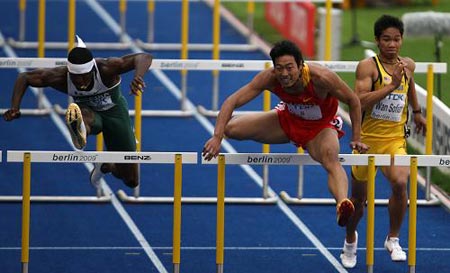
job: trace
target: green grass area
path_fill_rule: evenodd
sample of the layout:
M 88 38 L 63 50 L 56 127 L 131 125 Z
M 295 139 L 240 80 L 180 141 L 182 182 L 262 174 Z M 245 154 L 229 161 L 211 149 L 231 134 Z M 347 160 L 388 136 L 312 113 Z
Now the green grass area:
M 352 25 L 352 10 L 343 11 L 342 16 L 342 28 L 341 39 L 342 43 L 341 52 L 341 60 L 348 61 L 355 61 L 363 58 L 364 51 L 365 47 L 358 45 L 349 45 L 355 33 L 361 41 L 374 42 L 373 24 L 378 17 L 383 14 L 388 14 L 400 17 L 405 13 L 414 12 L 432 11 L 441 12 L 450 12 L 450 1 L 440 1 L 440 4 L 434 7 L 430 5 L 422 4 L 430 1 L 420 1 L 416 0 L 415 6 L 399 7 L 373 8 L 356 8 L 356 32 L 353 34 Z M 401 52 L 401 56 L 408 56 L 419 62 L 435 62 L 435 40 L 433 36 L 427 37 L 411 37 L 405 36 L 403 46 Z M 264 3 L 255 3 L 254 26 L 256 33 L 266 41 L 271 44 L 284 38 L 265 20 L 264 11 Z M 224 2 L 224 5 L 238 17 L 243 22 L 247 22 L 247 14 L 246 3 L 240 2 Z M 441 100 L 448 105 L 450 105 L 450 72 L 441 76 Z M 441 48 L 441 62 L 450 62 L 450 37 L 443 37 L 443 45 Z M 344 80 L 351 86 L 353 86 L 355 76 L 351 73 L 340 73 Z M 422 86 L 426 86 L 426 74 L 417 74 L 415 77 L 417 83 Z M 436 89 L 438 85 L 436 83 L 435 88 L 435 95 L 440 94 Z
M 341 60 L 348 61 L 356 61 L 364 58 L 364 46 L 351 44 L 352 38 L 356 37 L 360 40 L 374 42 L 373 24 L 380 15 L 387 14 L 400 17 L 405 13 L 414 12 L 434 11 L 439 12 L 450 12 L 450 1 L 445 0 L 441 0 L 437 6 L 431 6 L 431 1 L 423 0 L 412 0 L 413 5 L 400 7 L 401 6 L 369 8 L 369 7 L 352 10 L 346 10 L 342 12 L 342 26 L 341 39 L 342 43 L 341 52 Z M 436 62 L 435 49 L 435 40 L 433 36 L 427 37 L 409 37 L 405 35 L 401 52 L 401 55 L 410 57 L 417 62 Z M 270 44 L 271 44 L 284 38 L 265 20 L 264 9 L 264 3 L 255 3 L 254 26 L 255 31 L 259 36 Z M 450 72 L 441 76 L 441 88 L 440 93 L 437 89 L 438 85 L 437 83 L 438 77 L 435 78 L 435 92 L 446 105 L 450 105 Z M 234 13 L 243 23 L 247 22 L 247 12 L 246 3 L 240 2 L 223 2 L 224 6 Z M 436 168 L 432 168 L 432 178 L 433 182 L 450 195 L 450 176 L 444 174 Z M 450 63 L 450 37 L 443 37 L 443 45 L 441 48 L 441 62 Z M 350 87 L 354 86 L 354 73 L 340 73 L 340 76 L 348 83 Z M 416 74 L 415 79 L 418 84 L 424 87 L 427 85 L 425 74 Z M 354 17 L 356 13 L 356 31 L 353 31 L 352 25 Z M 411 154 L 418 154 L 414 150 Z

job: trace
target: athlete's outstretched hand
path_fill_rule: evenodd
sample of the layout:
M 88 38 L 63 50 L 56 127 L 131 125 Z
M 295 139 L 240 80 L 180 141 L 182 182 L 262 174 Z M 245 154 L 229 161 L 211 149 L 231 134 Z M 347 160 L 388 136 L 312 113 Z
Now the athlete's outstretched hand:
M 146 85 L 142 77 L 138 76 L 135 76 L 130 84 L 130 89 L 131 93 L 135 95 L 139 95 L 139 93 L 143 93 L 145 91 L 143 90 L 146 86 Z
M 21 114 L 20 110 L 12 108 L 12 109 L 7 110 L 3 115 L 3 117 L 5 121 L 12 121 L 12 120 L 20 118 Z
M 215 136 L 212 136 L 205 144 L 202 153 L 203 158 L 208 161 L 210 160 L 214 157 L 215 159 L 219 153 L 220 152 L 221 140 L 219 137 Z
M 350 144 L 350 148 L 353 150 L 355 150 L 362 154 L 362 153 L 366 153 L 370 147 L 363 143 L 359 141 L 351 141 Z

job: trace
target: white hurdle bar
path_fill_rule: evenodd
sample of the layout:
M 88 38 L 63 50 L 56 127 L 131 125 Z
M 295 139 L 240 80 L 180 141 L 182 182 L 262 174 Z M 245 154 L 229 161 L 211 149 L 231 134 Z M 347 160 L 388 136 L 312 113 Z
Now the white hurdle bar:
M 181 50 L 183 44 L 179 43 L 146 43 L 139 39 L 138 39 L 133 42 L 86 42 L 86 46 L 90 49 L 95 50 L 126 50 L 131 48 L 135 44 L 143 50 L 149 50 L 170 51 Z M 224 51 L 255 51 L 259 48 L 257 45 L 245 44 L 219 44 L 219 50 Z M 34 49 L 38 47 L 39 43 L 36 41 L 17 41 L 13 38 L 9 38 L 7 41 L 8 45 L 14 48 L 23 49 Z M 210 43 L 188 43 L 188 47 L 190 51 L 209 51 L 213 49 L 214 45 Z M 68 46 L 68 42 L 57 42 L 45 41 L 45 49 L 67 50 Z
M 291 204 L 327 204 L 331 205 L 335 204 L 335 200 L 332 198 L 301 198 L 291 197 L 286 191 L 280 192 L 280 196 L 286 203 Z M 442 159 L 446 156 L 437 156 L 415 155 L 417 158 L 422 158 L 421 164 L 431 164 L 429 165 L 421 165 L 424 166 L 450 166 L 450 157 L 447 159 Z M 390 155 L 386 155 L 372 154 L 375 158 L 375 166 L 390 166 Z M 423 206 L 433 206 L 441 204 L 441 202 L 436 196 L 432 195 L 430 200 L 423 199 L 417 200 L 417 204 Z M 408 155 L 403 158 L 403 157 L 396 155 L 394 164 L 400 166 L 410 166 L 410 159 L 411 155 Z M 358 161 L 351 164 L 347 164 L 342 161 L 342 165 L 367 165 L 367 159 L 362 160 L 357 160 Z M 375 205 L 388 205 L 389 199 L 375 199 Z M 439 160 L 448 160 L 446 165 L 439 165 Z M 339 156 L 349 156 L 353 157 L 353 155 L 341 155 Z M 361 163 L 366 160 L 365 164 Z
M 114 163 L 131 163 L 154 164 L 174 164 L 175 154 L 181 154 L 183 163 L 193 164 L 197 163 L 197 153 L 193 152 L 184 152 L 180 153 L 174 152 L 94 152 L 72 151 L 7 151 L 7 162 L 23 162 L 23 155 L 28 152 L 31 153 L 31 162 L 52 163 L 93 163 L 97 162 Z M 44 202 L 106 202 L 111 200 L 111 196 L 31 196 L 31 201 Z M 0 202 L 22 202 L 22 196 L 0 196 Z
M 267 68 L 267 64 L 271 60 L 215 60 L 193 59 L 154 59 L 150 69 L 165 70 L 176 70 L 213 71 L 261 71 Z M 0 58 L 0 68 L 50 68 L 58 66 L 63 66 L 67 64 L 66 58 Z M 336 72 L 355 72 L 358 61 L 310 61 L 323 65 Z M 186 110 L 142 110 L 142 116 L 172 116 L 183 117 L 192 116 L 194 109 Z M 439 74 L 443 74 L 447 73 L 447 63 L 425 62 L 416 62 L 416 66 L 415 73 L 426 73 L 428 69 L 428 65 L 432 65 L 433 69 L 433 73 Z M 39 110 L 27 109 L 22 109 L 21 113 L 36 115 L 49 114 L 48 109 Z M 217 111 L 209 110 L 202 106 L 198 106 L 198 112 L 204 115 L 213 117 L 217 116 Z M 64 113 L 64 109 L 60 107 L 55 107 L 58 113 Z M 8 109 L 0 109 L 0 113 L 4 112 Z M 131 110 L 130 114 L 135 114 Z M 237 110 L 234 114 L 238 114 Z
M 120 199 L 125 202 L 138 203 L 170 203 L 174 202 L 174 197 L 160 197 L 140 196 L 136 197 L 127 195 L 123 190 L 118 190 L 117 194 Z M 226 203 L 241 204 L 275 204 L 278 200 L 277 196 L 272 195 L 266 198 L 262 197 L 226 197 L 225 200 Z M 181 197 L 181 203 L 202 204 L 217 204 L 217 197 L 200 197 Z
M 266 63 L 272 60 L 216 60 L 194 59 L 154 59 L 150 69 L 171 70 L 184 70 L 207 71 L 219 70 L 222 71 L 261 71 L 266 69 Z M 67 64 L 67 58 L 14 58 L 2 57 L 0 60 L 0 68 L 50 68 L 58 66 L 63 66 Z M 313 63 L 318 63 L 336 72 L 354 72 L 358 63 L 357 61 L 307 61 Z M 433 73 L 439 74 L 443 74 L 447 73 L 447 63 L 443 62 L 416 62 L 416 66 L 415 73 L 427 73 L 428 65 L 432 65 L 433 69 Z
M 267 154 L 261 153 L 224 153 L 225 164 L 228 165 L 302 165 L 321 165 L 317 161 L 313 160 L 308 154 L 274 153 Z M 390 159 L 389 155 L 375 155 L 365 154 L 361 155 L 343 154 L 339 154 L 339 159 L 342 165 L 367 165 L 369 156 L 374 156 L 376 159 L 376 163 L 379 166 L 385 166 L 390 164 Z M 289 204 L 295 203 L 310 204 L 324 203 L 320 198 L 306 198 L 298 199 L 290 198 L 288 194 L 284 191 L 279 194 L 283 201 Z M 218 164 L 218 158 L 214 158 L 209 161 L 202 159 L 202 164 Z M 268 181 L 263 179 L 263 193 L 268 192 Z M 277 197 L 273 195 L 269 196 L 270 202 L 276 202 Z M 335 204 L 335 200 L 330 198 L 330 201 L 326 203 Z M 264 200 L 264 198 L 257 198 L 260 200 Z M 226 202 L 227 197 L 225 197 Z

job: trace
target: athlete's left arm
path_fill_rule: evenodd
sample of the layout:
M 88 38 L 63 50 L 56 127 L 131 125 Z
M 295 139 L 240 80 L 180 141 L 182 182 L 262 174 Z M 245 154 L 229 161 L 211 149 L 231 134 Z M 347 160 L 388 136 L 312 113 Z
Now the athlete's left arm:
M 365 153 L 368 149 L 367 145 L 361 143 L 361 108 L 360 101 L 356 94 L 352 90 L 336 73 L 328 69 L 324 69 L 321 73 L 321 77 L 322 85 L 323 89 L 327 91 L 331 96 L 336 97 L 340 101 L 348 105 L 349 107 L 349 113 L 351 121 L 352 127 L 352 140 L 350 144 L 350 147 L 357 150 L 361 153 Z
M 145 53 L 138 53 L 134 54 L 131 54 L 120 57 L 115 57 L 106 59 L 103 71 L 105 73 L 112 78 L 118 78 L 120 74 L 126 73 L 134 69 L 135 71 L 133 79 L 130 84 L 130 90 L 134 95 L 138 95 L 146 86 L 143 78 L 145 74 L 149 69 L 152 63 L 153 58 L 151 54 Z
M 406 63 L 405 71 L 408 77 L 409 83 L 408 96 L 408 100 L 413 112 L 412 114 L 415 125 L 415 129 L 416 133 L 420 133 L 421 131 L 424 136 L 426 133 L 426 121 L 422 114 L 421 108 L 418 102 L 417 95 L 415 87 L 414 75 L 415 67 L 415 62 L 410 58 L 403 58 L 402 61 Z

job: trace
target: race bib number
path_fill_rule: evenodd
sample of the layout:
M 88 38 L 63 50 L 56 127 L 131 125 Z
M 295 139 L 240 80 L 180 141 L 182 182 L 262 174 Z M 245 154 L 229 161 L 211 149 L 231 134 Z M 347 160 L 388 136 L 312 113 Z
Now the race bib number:
M 402 117 L 403 110 L 405 106 L 406 102 L 406 94 L 399 94 L 391 93 L 375 105 L 372 110 L 371 117 L 375 119 L 388 120 L 386 121 L 400 122 Z
M 318 120 L 322 118 L 321 108 L 317 105 L 313 105 L 295 104 L 287 104 L 288 110 L 291 113 L 306 120 Z
M 87 97 L 80 97 L 74 98 L 75 102 L 84 104 L 88 106 L 97 111 L 101 111 L 109 109 L 115 105 L 112 100 L 111 95 L 107 92 L 101 94 Z

